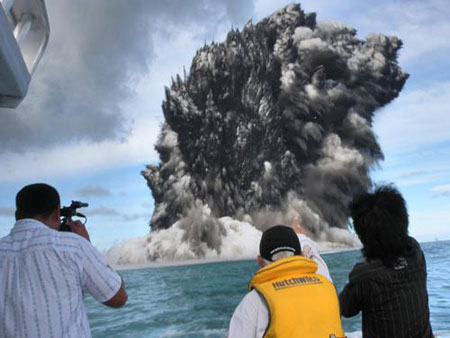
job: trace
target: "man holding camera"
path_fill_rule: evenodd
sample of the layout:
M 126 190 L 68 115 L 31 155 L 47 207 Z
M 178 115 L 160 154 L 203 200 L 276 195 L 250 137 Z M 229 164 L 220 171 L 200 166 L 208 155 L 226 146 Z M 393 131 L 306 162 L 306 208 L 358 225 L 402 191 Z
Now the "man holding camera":
M 71 232 L 59 232 L 60 222 L 60 198 L 57 190 L 46 184 L 32 184 L 21 189 L 16 197 L 16 222 L 9 235 L 0 239 L 0 337 L 92 337 L 83 300 L 84 293 L 89 293 L 98 301 L 109 307 L 120 307 L 127 302 L 127 294 L 121 277 L 107 265 L 103 256 L 90 244 L 88 231 L 80 221 L 70 222 Z

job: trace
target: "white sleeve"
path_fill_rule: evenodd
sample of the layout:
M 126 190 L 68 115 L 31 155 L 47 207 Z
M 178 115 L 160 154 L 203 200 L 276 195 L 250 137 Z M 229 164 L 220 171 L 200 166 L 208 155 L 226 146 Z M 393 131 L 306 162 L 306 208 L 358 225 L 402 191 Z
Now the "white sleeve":
M 231 319 L 228 334 L 228 338 L 251 338 L 262 337 L 268 322 L 268 314 L 266 318 L 259 318 L 261 312 L 267 312 L 267 309 L 261 309 L 265 307 L 256 290 L 251 290 L 242 300 L 235 310 Z M 265 327 L 261 335 L 261 326 Z M 265 319 L 266 324 L 262 323 Z
M 310 247 L 310 251 L 306 253 L 306 257 L 311 259 L 315 261 L 318 265 L 317 274 L 320 274 L 325 277 L 330 281 L 333 282 L 326 264 L 322 257 L 320 256 L 318 248 L 316 243 L 304 234 L 297 234 L 299 238 L 301 245 L 302 253 L 304 250 L 305 245 Z
M 81 255 L 82 277 L 81 279 L 83 291 L 89 293 L 98 301 L 103 303 L 111 299 L 119 290 L 122 282 L 121 277 L 111 268 L 107 264 L 103 255 L 99 252 L 86 240 L 81 241 Z

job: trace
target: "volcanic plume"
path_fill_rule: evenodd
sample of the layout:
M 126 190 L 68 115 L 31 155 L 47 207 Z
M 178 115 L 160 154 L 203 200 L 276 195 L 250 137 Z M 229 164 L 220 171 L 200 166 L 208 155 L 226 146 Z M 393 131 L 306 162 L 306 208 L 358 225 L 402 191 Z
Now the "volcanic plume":
M 152 233 L 166 231 L 175 224 L 182 230 L 182 239 L 197 256 L 203 256 L 206 249 L 220 250 L 228 229 L 224 226 L 223 217 L 246 222 L 261 230 L 275 223 L 290 223 L 293 216 L 298 216 L 301 223 L 314 239 L 328 241 L 347 241 L 342 229 L 347 227 L 347 206 L 352 197 L 372 186 L 368 171 L 384 157 L 371 127 L 375 111 L 397 97 L 408 76 L 397 65 L 397 54 L 402 44 L 396 37 L 373 34 L 362 40 L 356 38 L 356 30 L 345 25 L 333 22 L 316 23 L 315 13 L 304 14 L 299 5 L 290 5 L 254 25 L 250 22 L 241 30 L 231 30 L 224 42 L 207 45 L 197 51 L 188 74 L 182 78 L 178 75 L 166 92 L 166 98 L 162 105 L 165 120 L 156 148 L 160 156 L 159 166 L 149 166 L 142 172 L 153 194 L 155 209 L 150 223 Z M 153 257 L 160 255 L 153 250 Z

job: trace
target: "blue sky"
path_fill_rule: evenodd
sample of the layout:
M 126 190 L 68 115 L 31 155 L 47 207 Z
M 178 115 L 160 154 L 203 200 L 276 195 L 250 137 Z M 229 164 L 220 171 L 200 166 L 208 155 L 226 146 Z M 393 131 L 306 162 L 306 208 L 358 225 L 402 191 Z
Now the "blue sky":
M 171 77 L 188 69 L 196 50 L 210 41 L 223 41 L 229 29 L 243 26 L 251 18 L 255 22 L 291 2 L 266 0 L 244 1 L 233 0 L 203 1 L 188 0 L 152 1 L 132 0 L 128 1 L 46 0 L 52 30 L 48 48 L 32 81 L 27 97 L 17 110 L 0 109 L 0 236 L 7 234 L 13 224 L 15 194 L 24 185 L 38 181 L 51 183 L 59 190 L 66 205 L 73 199 L 89 202 L 90 206 L 83 211 L 90 217 L 87 225 L 95 245 L 104 250 L 119 240 L 145 235 L 149 230 L 148 223 L 153 210 L 153 199 L 140 172 L 148 164 L 156 164 L 159 160 L 153 148 L 163 121 L 161 107 L 165 86 L 170 85 Z M 398 36 L 405 42 L 399 60 L 400 66 L 411 75 L 400 97 L 376 113 L 374 128 L 386 159 L 371 173 L 375 181 L 395 182 L 408 202 L 410 217 L 410 233 L 420 240 L 450 239 L 450 53 L 450 7 L 447 0 L 413 1 L 378 1 L 375 7 L 373 3 L 354 0 L 309 0 L 300 3 L 306 12 L 316 12 L 318 21 L 331 20 L 342 22 L 358 30 L 358 36 L 363 39 L 371 32 Z

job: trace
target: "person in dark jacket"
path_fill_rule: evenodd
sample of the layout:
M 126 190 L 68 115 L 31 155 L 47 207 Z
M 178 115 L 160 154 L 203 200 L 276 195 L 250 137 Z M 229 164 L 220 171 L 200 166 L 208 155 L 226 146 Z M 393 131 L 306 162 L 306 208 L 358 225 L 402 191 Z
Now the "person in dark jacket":
M 407 338 L 432 338 L 426 282 L 427 275 L 425 257 L 417 241 L 408 235 L 408 215 L 405 201 L 397 189 L 390 185 L 377 186 L 373 192 L 362 194 L 351 203 L 350 210 L 354 228 L 363 245 L 362 252 L 366 262 L 356 264 L 349 276 L 349 282 L 344 288 L 340 295 L 341 314 L 345 317 L 352 317 L 362 311 L 362 325 L 363 337 L 378 338 Z

